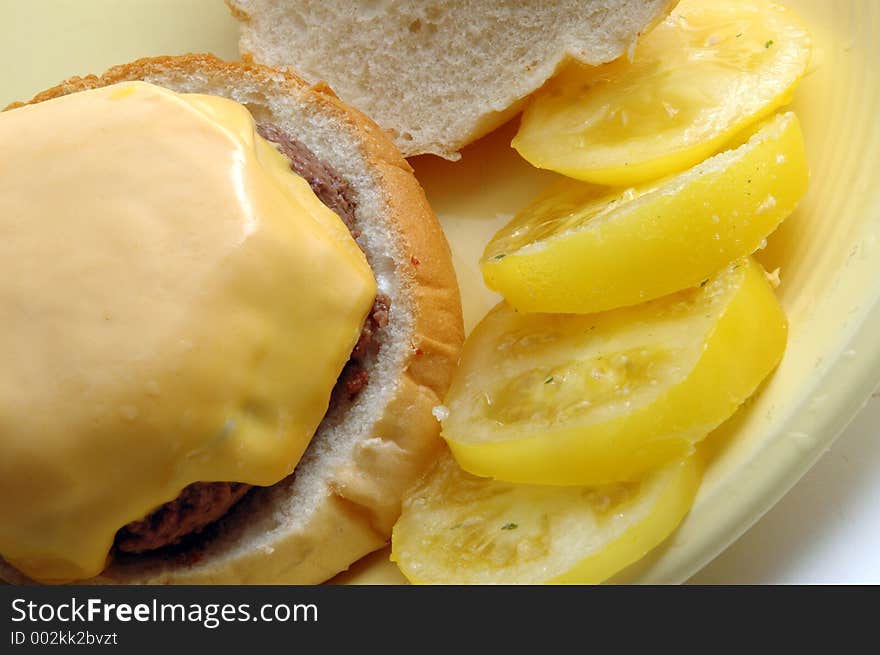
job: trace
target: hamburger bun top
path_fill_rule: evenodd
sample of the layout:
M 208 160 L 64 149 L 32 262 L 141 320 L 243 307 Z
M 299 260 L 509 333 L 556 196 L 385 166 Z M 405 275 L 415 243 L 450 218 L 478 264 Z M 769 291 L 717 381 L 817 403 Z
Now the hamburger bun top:
M 429 153 L 456 160 L 462 147 L 504 123 L 521 109 L 526 98 L 571 60 L 595 66 L 617 59 L 633 47 L 639 35 L 664 18 L 676 4 L 676 0 L 451 0 L 440 2 L 409 2 L 402 0 L 356 3 L 337 0 L 225 0 L 241 23 L 240 49 L 243 57 L 278 68 L 291 68 L 310 82 L 326 81 L 347 102 L 362 110 L 389 131 L 405 156 Z

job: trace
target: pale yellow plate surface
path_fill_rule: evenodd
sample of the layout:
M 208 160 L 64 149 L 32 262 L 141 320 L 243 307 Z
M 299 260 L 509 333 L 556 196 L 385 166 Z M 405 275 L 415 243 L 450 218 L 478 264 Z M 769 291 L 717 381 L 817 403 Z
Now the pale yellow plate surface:
M 777 501 L 825 451 L 880 381 L 880 67 L 880 1 L 782 0 L 800 13 L 814 32 L 816 47 L 812 69 L 792 105 L 803 122 L 813 172 L 810 192 L 799 210 L 774 234 L 761 258 L 769 269 L 781 268 L 780 296 L 791 321 L 791 339 L 783 363 L 755 401 L 712 439 L 716 453 L 692 512 L 670 542 L 615 579 L 624 582 L 671 583 L 684 581 L 731 543 Z M 0 0 L 0 106 L 30 96 L 70 75 L 96 72 L 139 56 L 210 51 L 227 58 L 236 58 L 236 27 L 221 0 Z M 468 328 L 496 301 L 482 285 L 476 262 L 491 234 L 555 177 L 532 169 L 507 146 L 516 126 L 510 125 L 467 149 L 457 164 L 424 157 L 413 162 L 453 246 Z M 357 566 L 344 580 L 362 582 L 398 582 L 402 580 L 384 551 Z

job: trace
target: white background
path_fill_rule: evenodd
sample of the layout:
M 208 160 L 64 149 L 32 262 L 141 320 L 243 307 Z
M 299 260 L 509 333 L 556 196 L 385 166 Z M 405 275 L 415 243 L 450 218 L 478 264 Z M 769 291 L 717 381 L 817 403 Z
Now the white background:
M 787 495 L 742 537 L 689 582 L 697 584 L 794 584 L 865 583 L 880 584 L 880 392 L 877 392 L 826 454 Z

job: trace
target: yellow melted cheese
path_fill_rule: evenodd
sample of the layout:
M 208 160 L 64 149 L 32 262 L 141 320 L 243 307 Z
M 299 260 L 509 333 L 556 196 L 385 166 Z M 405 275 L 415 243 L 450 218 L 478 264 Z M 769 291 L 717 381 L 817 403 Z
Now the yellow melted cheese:
M 290 474 L 327 409 L 332 388 L 356 342 L 377 290 L 371 269 L 340 219 L 320 202 L 303 179 L 291 173 L 287 160 L 255 132 L 253 119 L 242 105 L 217 97 L 178 94 L 139 81 L 76 94 L 0 114 L 0 450 L 0 556 L 39 581 L 66 581 L 90 577 L 104 569 L 117 529 L 177 496 L 184 486 L 196 481 L 235 481 L 268 486 Z

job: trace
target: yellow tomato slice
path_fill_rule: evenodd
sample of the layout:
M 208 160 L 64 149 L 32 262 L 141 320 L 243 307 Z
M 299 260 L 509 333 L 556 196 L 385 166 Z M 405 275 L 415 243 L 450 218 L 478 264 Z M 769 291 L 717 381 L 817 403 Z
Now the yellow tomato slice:
M 693 445 L 730 416 L 780 361 L 787 338 L 787 321 L 760 264 L 748 258 L 734 262 L 703 285 L 641 305 L 593 315 L 520 314 L 502 303 L 489 313 L 467 339 L 459 367 L 445 401 L 447 413 L 441 431 L 459 464 L 470 473 L 518 483 L 561 485 L 599 484 L 637 478 L 649 469 L 692 453 Z
M 812 48 L 809 33 L 792 12 L 776 4 L 755 0 L 682 0 L 673 14 L 645 37 L 635 51 L 632 62 L 621 60 L 599 68 L 569 67 L 537 94 L 523 115 L 521 127 L 512 144 L 524 158 L 537 167 L 550 169 L 585 181 L 614 186 L 631 185 L 685 169 L 708 157 L 745 126 L 766 116 L 789 101 L 795 87 L 807 69 Z
M 784 113 L 766 121 L 744 145 L 718 155 L 685 172 L 658 183 L 624 191 L 609 191 L 568 179 L 519 214 L 489 242 L 480 263 L 487 286 L 500 292 L 514 307 L 522 311 L 586 313 L 639 303 L 700 283 L 731 260 L 753 253 L 795 207 L 807 189 L 809 174 L 801 128 L 794 113 Z
M 411 582 L 442 584 L 524 584 L 557 583 L 595 584 L 603 581 L 639 559 L 665 539 L 688 513 L 699 485 L 703 469 L 696 456 L 672 464 L 636 482 L 617 483 L 599 487 L 559 487 L 516 485 L 473 476 L 465 472 L 445 453 L 422 482 L 408 494 L 392 537 L 392 558 Z

